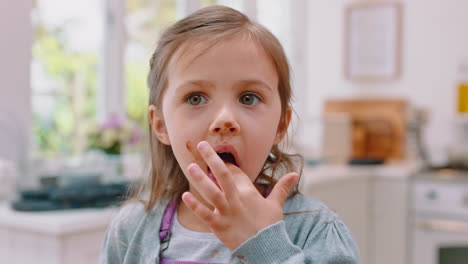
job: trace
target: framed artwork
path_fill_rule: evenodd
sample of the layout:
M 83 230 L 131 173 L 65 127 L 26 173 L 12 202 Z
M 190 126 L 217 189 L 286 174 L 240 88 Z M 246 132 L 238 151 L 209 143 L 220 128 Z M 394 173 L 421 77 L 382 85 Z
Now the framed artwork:
M 396 2 L 363 2 L 350 4 L 345 8 L 344 25 L 345 36 L 344 37 L 344 70 L 345 78 L 351 80 L 392 80 L 398 78 L 401 72 L 401 46 L 402 8 L 400 3 Z

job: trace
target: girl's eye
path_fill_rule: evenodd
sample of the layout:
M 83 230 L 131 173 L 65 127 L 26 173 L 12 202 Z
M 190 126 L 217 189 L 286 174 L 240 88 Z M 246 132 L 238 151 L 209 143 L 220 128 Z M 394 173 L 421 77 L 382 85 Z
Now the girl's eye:
M 203 95 L 199 94 L 192 94 L 187 97 L 186 102 L 191 105 L 200 105 L 206 103 L 207 100 L 206 99 Z
M 247 105 L 255 105 L 259 103 L 260 101 L 260 99 L 258 95 L 251 93 L 247 93 L 242 95 L 239 101 L 240 101 L 240 103 Z

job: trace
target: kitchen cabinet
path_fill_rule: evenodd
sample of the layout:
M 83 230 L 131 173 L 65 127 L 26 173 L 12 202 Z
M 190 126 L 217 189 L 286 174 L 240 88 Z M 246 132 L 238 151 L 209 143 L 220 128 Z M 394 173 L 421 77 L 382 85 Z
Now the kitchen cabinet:
M 401 164 L 399 165 L 365 166 L 354 167 L 345 165 L 322 165 L 312 168 L 305 168 L 300 189 L 303 194 L 323 201 L 332 211 L 336 212 L 352 232 L 359 247 L 362 264 L 393 264 L 397 263 L 402 264 L 407 262 L 408 235 L 409 187 L 410 177 L 417 172 L 418 166 L 414 164 Z
M 25 263 L 48 264 L 67 264 L 98 263 L 100 251 L 105 232 L 112 217 L 116 212 L 116 209 L 81 209 L 62 211 L 40 212 L 17 212 L 10 209 L 8 203 L 0 204 L 0 263 L 21 264 Z

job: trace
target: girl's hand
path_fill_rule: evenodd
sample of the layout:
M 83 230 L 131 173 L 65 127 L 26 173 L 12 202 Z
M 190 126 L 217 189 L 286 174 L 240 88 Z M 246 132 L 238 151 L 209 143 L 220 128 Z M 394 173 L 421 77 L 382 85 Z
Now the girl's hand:
M 185 192 L 182 197 L 185 204 L 203 221 L 209 226 L 212 231 L 226 247 L 233 250 L 262 229 L 283 219 L 283 205 L 292 187 L 298 178 L 298 173 L 290 173 L 283 176 L 277 183 L 268 197 L 264 198 L 258 191 L 247 175 L 241 169 L 230 163 L 226 164 L 222 160 L 207 142 L 200 142 L 197 147 L 201 155 L 216 178 L 220 188 L 209 178 L 197 164 L 193 163 L 188 166 L 188 179 L 194 188 L 196 188 L 205 201 L 213 206 L 214 210 L 209 209 L 189 192 Z

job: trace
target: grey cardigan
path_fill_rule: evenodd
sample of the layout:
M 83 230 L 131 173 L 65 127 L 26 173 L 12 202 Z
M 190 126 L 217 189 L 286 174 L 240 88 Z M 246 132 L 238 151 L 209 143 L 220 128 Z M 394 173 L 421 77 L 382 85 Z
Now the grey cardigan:
M 242 244 L 232 252 L 234 256 L 240 259 L 245 263 L 272 264 L 276 263 L 289 264 L 298 264 L 302 263 L 319 264 L 352 264 L 359 263 L 359 256 L 358 249 L 351 233 L 337 215 L 331 211 L 321 201 L 297 195 L 285 201 L 284 210 L 284 219 L 263 229 Z M 138 263 L 153 264 L 159 263 L 159 251 L 160 247 L 159 232 L 162 215 L 168 202 L 161 203 L 149 212 L 144 211 L 143 204 L 137 202 L 124 205 L 108 227 L 101 251 L 100 263 L 125 264 L 134 264 Z M 302 212 L 290 214 L 292 212 Z

